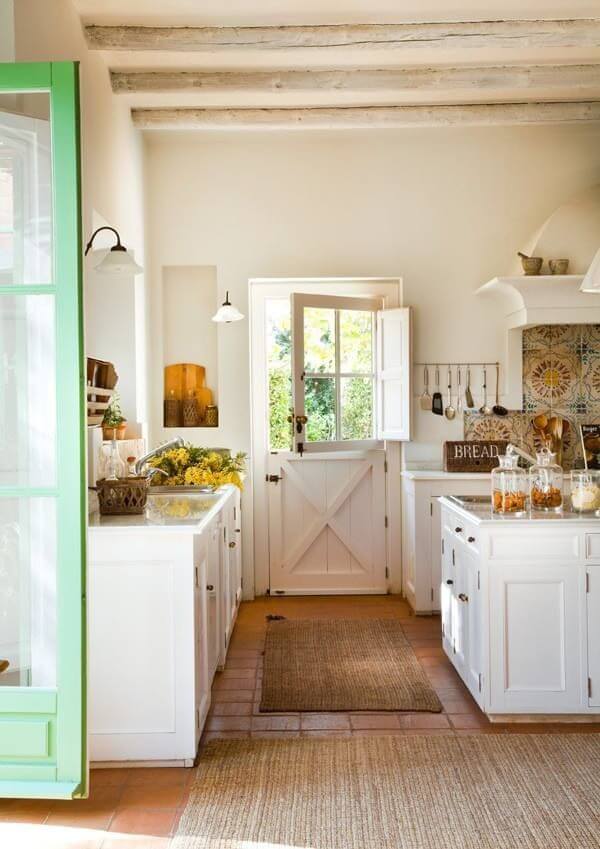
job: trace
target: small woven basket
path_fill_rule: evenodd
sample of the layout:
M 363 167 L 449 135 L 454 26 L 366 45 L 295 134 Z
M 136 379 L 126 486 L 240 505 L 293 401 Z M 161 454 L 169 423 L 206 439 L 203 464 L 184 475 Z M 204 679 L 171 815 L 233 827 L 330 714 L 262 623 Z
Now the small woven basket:
M 115 480 L 102 479 L 97 481 L 96 487 L 99 503 L 99 507 L 101 515 L 125 515 L 142 514 L 146 508 L 149 484 L 148 478 L 142 477 L 128 477 Z

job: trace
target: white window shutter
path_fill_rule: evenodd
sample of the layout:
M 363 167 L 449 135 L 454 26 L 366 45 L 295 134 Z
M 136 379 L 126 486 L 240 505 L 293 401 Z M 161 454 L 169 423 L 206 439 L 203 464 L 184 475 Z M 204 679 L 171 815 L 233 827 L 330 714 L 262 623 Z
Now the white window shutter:
M 379 439 L 393 441 L 410 441 L 411 418 L 411 308 L 398 308 L 377 312 L 377 433 Z

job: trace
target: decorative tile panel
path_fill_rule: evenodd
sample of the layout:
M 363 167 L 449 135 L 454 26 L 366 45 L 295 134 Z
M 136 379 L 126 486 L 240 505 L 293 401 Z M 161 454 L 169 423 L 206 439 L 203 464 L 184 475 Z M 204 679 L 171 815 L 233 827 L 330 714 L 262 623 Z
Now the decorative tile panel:
M 600 422 L 600 325 L 566 325 L 541 325 L 523 330 L 523 411 L 510 411 L 508 417 L 483 416 L 479 413 L 467 411 L 464 416 L 464 433 L 466 439 L 482 439 L 495 438 L 512 440 L 533 454 L 541 447 L 531 420 L 538 413 L 559 416 L 567 422 L 563 436 L 563 464 L 566 470 L 582 464 L 578 430 L 580 424 Z

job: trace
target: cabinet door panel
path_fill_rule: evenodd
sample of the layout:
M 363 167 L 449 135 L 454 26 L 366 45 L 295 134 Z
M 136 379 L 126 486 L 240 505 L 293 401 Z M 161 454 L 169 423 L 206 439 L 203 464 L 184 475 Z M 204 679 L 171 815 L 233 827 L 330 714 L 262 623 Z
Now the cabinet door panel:
M 590 687 L 589 706 L 594 707 L 600 707 L 600 564 L 594 564 L 587 567 L 587 580 L 588 584 L 587 603 L 588 655 L 588 671 Z
M 467 667 L 467 657 L 469 636 L 468 629 L 469 625 L 468 604 L 464 599 L 468 598 L 468 582 L 467 565 L 461 544 L 453 543 L 453 557 L 455 577 L 453 587 L 452 610 L 454 657 L 454 664 L 462 678 L 466 681 Z
M 580 586 L 583 582 L 577 565 L 550 565 L 546 563 L 528 565 L 524 564 L 496 565 L 491 572 L 491 687 L 492 713 L 517 711 L 549 713 L 575 711 L 581 707 Z
M 484 633 L 483 610 L 479 561 L 467 552 L 462 552 L 466 564 L 467 602 L 466 602 L 468 622 L 468 644 L 466 654 L 466 666 L 465 670 L 467 686 L 478 703 L 482 703 L 482 679 L 484 659 Z

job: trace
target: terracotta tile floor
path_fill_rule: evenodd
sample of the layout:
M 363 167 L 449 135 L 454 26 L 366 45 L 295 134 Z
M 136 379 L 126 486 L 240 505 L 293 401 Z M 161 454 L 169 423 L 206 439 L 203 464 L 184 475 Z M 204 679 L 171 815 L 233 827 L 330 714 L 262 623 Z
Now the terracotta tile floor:
M 202 742 L 218 738 L 258 738 L 392 734 L 435 734 L 510 733 L 521 730 L 539 733 L 562 731 L 600 732 L 600 725 L 530 724 L 491 724 L 478 708 L 441 649 L 439 618 L 414 618 L 405 602 L 394 596 L 343 597 L 262 598 L 242 605 L 232 639 L 226 667 L 214 680 L 211 710 Z M 283 614 L 289 618 L 386 617 L 398 619 L 439 696 L 444 709 L 441 714 L 411 713 L 289 713 L 260 715 L 259 708 L 266 615 L 270 613 Z M 0 800 L 0 845 L 18 849 L 156 849 L 166 849 L 190 790 L 194 769 L 92 769 L 90 798 L 84 801 L 64 802 Z

